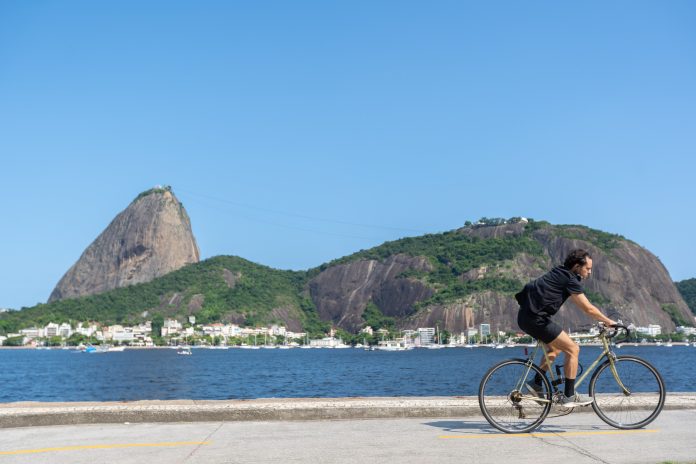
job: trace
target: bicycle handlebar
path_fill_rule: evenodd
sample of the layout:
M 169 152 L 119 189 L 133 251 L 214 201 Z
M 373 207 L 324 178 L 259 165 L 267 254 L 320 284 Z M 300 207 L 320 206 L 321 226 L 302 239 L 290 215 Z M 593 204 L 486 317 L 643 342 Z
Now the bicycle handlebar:
M 625 332 L 626 338 L 627 340 L 631 330 L 631 328 L 620 323 L 612 325 L 608 327 L 603 323 L 599 322 L 600 329 L 600 333 L 604 334 L 607 339 L 612 339 L 622 331 Z M 625 340 L 618 342 L 617 343 L 625 341 Z

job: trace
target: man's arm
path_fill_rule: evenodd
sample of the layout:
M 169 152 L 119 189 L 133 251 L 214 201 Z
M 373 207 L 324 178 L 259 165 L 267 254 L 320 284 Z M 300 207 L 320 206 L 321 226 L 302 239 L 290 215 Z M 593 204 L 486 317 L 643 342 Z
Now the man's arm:
M 584 312 L 589 316 L 598 321 L 603 322 L 608 325 L 614 325 L 617 323 L 610 319 L 603 314 L 598 308 L 591 304 L 583 292 L 580 294 L 571 294 L 570 299 Z

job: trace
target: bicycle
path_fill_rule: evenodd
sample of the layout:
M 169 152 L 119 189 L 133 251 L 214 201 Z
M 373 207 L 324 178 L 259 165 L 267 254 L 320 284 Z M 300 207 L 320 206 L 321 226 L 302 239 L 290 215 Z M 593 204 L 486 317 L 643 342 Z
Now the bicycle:
M 584 373 L 579 365 L 580 376 L 576 381 L 577 388 L 594 369 L 589 385 L 589 395 L 594 398 L 592 407 L 597 415 L 607 424 L 620 429 L 634 429 L 643 427 L 653 421 L 660 413 L 664 405 L 666 392 L 663 379 L 655 367 L 637 356 L 617 356 L 613 351 L 610 341 L 621 332 L 625 332 L 625 339 L 617 343 L 627 340 L 630 330 L 627 326 L 618 324 L 609 328 L 600 323 L 598 337 L 602 344 L 603 351 Z M 527 359 L 511 359 L 503 361 L 490 368 L 481 381 L 478 396 L 480 408 L 484 416 L 493 427 L 507 433 L 524 433 L 534 430 L 546 419 L 553 406 L 557 406 L 564 393 L 558 386 L 564 382 L 560 366 L 556 366 L 557 376 L 553 373 L 545 344 L 539 340 Z M 544 357 L 550 378 L 534 362 L 539 349 L 543 349 Z M 542 377 L 542 389 L 539 393 L 530 387 L 536 373 Z M 572 409 L 560 410 L 560 415 L 570 413 Z

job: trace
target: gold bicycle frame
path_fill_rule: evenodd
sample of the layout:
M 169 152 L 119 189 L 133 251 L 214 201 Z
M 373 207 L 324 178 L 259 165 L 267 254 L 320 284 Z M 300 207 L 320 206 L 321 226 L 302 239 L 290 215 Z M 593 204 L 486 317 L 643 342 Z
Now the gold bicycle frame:
M 602 342 L 603 350 L 591 365 L 586 369 L 584 369 L 583 373 L 576 381 L 576 387 L 580 385 L 585 379 L 597 366 L 603 358 L 607 358 L 609 362 L 611 371 L 620 388 L 622 389 L 624 395 L 630 395 L 630 391 L 623 385 L 615 366 L 615 356 L 610 347 L 607 337 L 603 333 L 598 336 Z M 548 354 L 547 345 L 539 339 L 535 347 L 527 360 L 527 369 L 515 387 L 515 391 L 521 391 L 528 376 L 539 349 L 543 348 L 544 357 L 553 392 L 558 391 L 557 386 L 553 384 L 556 380 Z M 535 402 L 548 402 L 551 400 L 539 398 Z

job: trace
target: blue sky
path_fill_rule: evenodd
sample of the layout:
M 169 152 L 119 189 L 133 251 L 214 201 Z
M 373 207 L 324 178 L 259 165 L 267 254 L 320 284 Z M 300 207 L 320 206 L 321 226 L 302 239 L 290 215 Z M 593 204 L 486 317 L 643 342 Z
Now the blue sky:
M 137 194 L 158 184 L 171 185 L 189 213 L 203 258 L 226 253 L 282 269 L 305 269 L 388 240 L 454 229 L 482 217 L 526 216 L 559 224 L 583 224 L 630 238 L 659 256 L 675 280 L 696 277 L 695 215 L 696 129 L 696 7 L 693 2 L 420 2 L 371 0 L 346 2 L 20 1 L 0 3 L 0 307 L 20 308 L 45 301 L 58 280 L 105 227 Z

